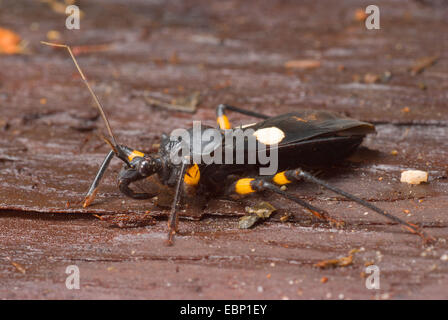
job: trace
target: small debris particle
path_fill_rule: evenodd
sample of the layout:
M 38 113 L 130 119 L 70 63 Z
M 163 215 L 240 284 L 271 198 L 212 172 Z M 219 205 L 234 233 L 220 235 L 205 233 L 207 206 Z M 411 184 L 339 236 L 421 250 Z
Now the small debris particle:
M 53 41 L 55 40 L 59 40 L 61 37 L 61 35 L 59 31 L 53 30 L 49 30 L 51 31 L 48 31 L 46 35 L 47 39 Z
M 417 185 L 423 182 L 427 182 L 428 180 L 428 173 L 424 171 L 418 170 L 408 170 L 402 172 L 400 181 L 404 183 L 413 184 Z
M 385 83 L 389 82 L 392 78 L 392 73 L 389 71 L 385 71 L 381 76 L 381 82 L 384 83 Z
M 356 74 L 351 78 L 353 78 L 353 82 L 358 83 L 359 83 L 361 79 L 360 75 Z
M 270 279 L 271 277 L 271 273 L 268 273 L 266 276 L 267 279 Z
M 317 263 L 313 266 L 323 269 L 339 267 L 345 267 L 353 264 L 353 255 L 361 250 L 357 249 L 353 249 L 349 252 L 348 256 L 335 259 L 324 260 Z
M 253 215 L 246 215 L 248 216 L 244 216 L 239 219 L 238 228 L 243 229 L 248 229 L 252 227 L 260 218 L 259 216 Z
M 320 280 L 321 284 L 322 282 L 323 284 L 328 282 L 328 278 L 326 277 L 322 277 Z
M 317 68 L 321 66 L 321 62 L 319 60 L 315 60 L 306 59 L 302 60 L 292 60 L 285 63 L 284 65 L 286 68 L 295 69 L 312 69 Z
M 393 150 L 389 153 L 394 156 L 398 155 L 398 151 L 397 150 Z
M 174 53 L 170 56 L 169 61 L 170 64 L 178 64 L 179 62 L 179 58 L 177 52 L 172 52 Z
M 367 17 L 367 14 L 366 14 L 364 9 L 363 8 L 359 8 L 355 11 L 354 18 L 355 20 L 360 22 L 364 21 Z
M 381 181 L 383 180 L 383 177 L 379 177 L 378 180 Z
M 74 55 L 78 55 L 95 52 L 99 52 L 106 51 L 110 48 L 111 44 L 107 43 L 103 43 L 105 44 L 86 45 L 74 46 L 72 47 L 72 51 Z M 114 74 L 114 78 L 118 78 L 118 74 Z
M 402 211 L 406 214 L 409 214 L 411 212 L 407 209 L 405 209 Z
M 13 261 L 11 261 L 11 263 L 17 270 L 23 274 L 27 273 L 26 272 L 26 269 L 20 264 Z
M 383 293 L 385 294 L 381 294 L 380 297 L 381 300 L 386 300 L 390 299 L 391 296 L 390 293 Z
M 433 264 L 429 269 L 430 272 L 435 271 L 438 269 L 438 265 L 437 264 Z
M 416 75 L 423 72 L 425 69 L 435 64 L 437 61 L 439 57 L 437 56 L 432 56 L 430 57 L 426 57 L 418 59 L 410 69 L 411 74 L 415 76 Z
M 338 295 L 338 297 L 341 301 L 342 300 L 345 298 L 344 293 L 343 295 L 342 293 Z
M 257 288 L 257 292 L 260 293 L 262 293 L 264 290 L 262 286 L 258 286 Z
M 282 222 L 286 222 L 290 219 L 291 215 L 288 213 L 286 214 L 281 217 L 280 216 L 280 221 Z
M 20 45 L 21 40 L 19 36 L 14 32 L 10 30 L 2 28 L 0 28 L 0 54 L 17 54 L 22 52 L 22 49 Z
M 443 254 L 440 259 L 440 260 L 444 261 L 448 261 L 448 254 Z
M 401 109 L 401 112 L 406 113 L 410 112 L 410 108 L 409 107 L 405 107 Z
M 380 76 L 376 74 L 368 73 L 364 75 L 364 81 L 366 84 L 370 84 L 377 83 L 380 81 Z
M 271 267 L 275 267 L 275 263 L 273 262 L 271 263 L 270 264 Z

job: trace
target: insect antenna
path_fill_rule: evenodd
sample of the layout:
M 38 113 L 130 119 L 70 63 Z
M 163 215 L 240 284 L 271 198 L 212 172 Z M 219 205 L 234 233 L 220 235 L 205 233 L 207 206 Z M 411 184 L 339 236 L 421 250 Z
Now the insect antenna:
M 41 41 L 41 43 L 48 46 L 66 48 L 68 51 L 83 81 L 87 87 L 95 102 L 96 106 L 100 113 L 104 121 L 109 134 L 115 147 L 116 148 L 111 148 L 115 151 L 119 150 L 118 145 L 107 118 L 103 108 L 97 96 L 94 92 L 87 80 L 78 63 L 69 45 L 62 44 L 58 44 Z

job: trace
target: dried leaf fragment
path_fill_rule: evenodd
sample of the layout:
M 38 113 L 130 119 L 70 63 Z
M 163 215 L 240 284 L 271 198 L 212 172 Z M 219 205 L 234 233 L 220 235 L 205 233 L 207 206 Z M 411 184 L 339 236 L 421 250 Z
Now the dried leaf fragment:
M 238 226 L 241 229 L 248 229 L 252 227 L 260 218 L 259 216 L 253 215 L 247 215 L 240 218 Z
M 249 212 L 249 215 L 243 216 L 239 221 L 239 228 L 242 229 L 247 229 L 251 227 L 260 219 L 265 219 L 269 218 L 272 213 L 277 209 L 270 204 L 270 203 L 263 201 L 252 207 L 246 207 L 245 209 L 248 214 Z
M 245 210 L 248 213 L 255 214 L 261 218 L 269 218 L 272 213 L 277 209 L 270 204 L 270 203 L 263 201 L 252 207 L 246 207 Z

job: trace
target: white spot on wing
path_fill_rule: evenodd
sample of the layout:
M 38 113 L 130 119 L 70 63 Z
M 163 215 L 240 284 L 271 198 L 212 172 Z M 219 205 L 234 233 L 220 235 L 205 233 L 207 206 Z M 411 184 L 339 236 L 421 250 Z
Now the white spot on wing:
M 259 142 L 260 142 L 266 145 L 270 145 L 277 144 L 282 141 L 285 137 L 285 135 L 283 131 L 276 127 L 267 127 L 269 128 L 264 128 L 257 130 L 254 134 Z

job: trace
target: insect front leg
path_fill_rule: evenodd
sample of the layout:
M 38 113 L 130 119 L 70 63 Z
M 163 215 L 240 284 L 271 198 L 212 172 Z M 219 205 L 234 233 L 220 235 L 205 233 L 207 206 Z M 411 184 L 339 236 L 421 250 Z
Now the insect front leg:
M 83 207 L 86 207 L 90 205 L 93 201 L 97 192 L 97 189 L 101 180 L 111 161 L 114 155 L 114 151 L 110 151 L 104 160 L 97 173 L 86 195 L 83 203 Z

